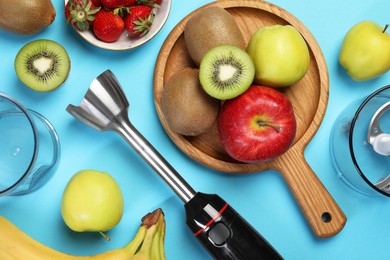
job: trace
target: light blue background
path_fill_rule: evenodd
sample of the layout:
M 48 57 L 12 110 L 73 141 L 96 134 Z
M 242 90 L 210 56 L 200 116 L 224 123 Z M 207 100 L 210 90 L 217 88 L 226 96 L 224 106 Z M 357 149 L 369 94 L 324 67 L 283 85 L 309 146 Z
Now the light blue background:
M 8 218 L 29 235 L 52 248 L 68 253 L 79 255 L 94 254 L 125 245 L 133 236 L 143 215 L 157 207 L 162 207 L 166 215 L 167 226 L 166 241 L 166 254 L 168 259 L 210 259 L 208 255 L 195 239 L 185 225 L 183 204 L 157 175 L 115 134 L 98 132 L 74 120 L 65 110 L 68 103 L 79 104 L 92 79 L 105 70 L 110 68 L 120 81 L 131 104 L 129 115 L 133 123 L 183 176 L 197 190 L 209 193 L 218 193 L 238 211 L 287 259 L 376 259 L 389 257 L 388 251 L 390 223 L 390 200 L 383 197 L 373 198 L 362 195 L 350 189 L 336 177 L 330 158 L 329 139 L 332 126 L 340 111 L 353 100 L 365 96 L 390 82 L 390 73 L 375 80 L 359 83 L 350 80 L 337 62 L 341 42 L 348 29 L 359 21 L 369 19 L 383 25 L 389 22 L 390 1 L 384 0 L 358 1 L 348 0 L 311 1 L 307 0 L 275 0 L 271 1 L 293 14 L 304 23 L 317 40 L 327 61 L 330 79 L 330 93 L 328 107 L 322 124 L 316 135 L 305 151 L 308 162 L 347 216 L 348 220 L 343 230 L 333 238 L 319 239 L 313 234 L 283 179 L 277 172 L 271 171 L 245 176 L 234 176 L 220 173 L 204 167 L 191 160 L 172 144 L 161 126 L 154 108 L 152 79 L 155 61 L 160 48 L 168 34 L 180 20 L 193 10 L 209 2 L 205 0 L 191 1 L 174 0 L 168 21 L 158 35 L 142 47 L 124 52 L 116 52 L 98 49 L 81 39 L 70 26 L 66 25 L 63 15 L 63 0 L 54 0 L 57 16 L 53 24 L 41 33 L 29 37 L 0 32 L 0 90 L 13 96 L 26 106 L 43 114 L 51 121 L 57 130 L 62 143 L 62 153 L 60 165 L 56 174 L 50 182 L 40 190 L 32 194 L 20 197 L 0 197 L 0 214 Z M 74 233 L 67 228 L 61 218 L 60 203 L 63 189 L 72 175 L 82 169 L 93 169 L 110 172 L 120 184 L 125 197 L 125 211 L 122 221 L 109 234 L 112 241 L 106 242 L 98 234 Z M 49 93 L 36 93 L 23 86 L 16 77 L 13 66 L 13 61 L 19 49 L 28 42 L 40 38 L 48 38 L 59 42 L 68 50 L 72 63 L 72 68 L 66 84 L 56 91 Z

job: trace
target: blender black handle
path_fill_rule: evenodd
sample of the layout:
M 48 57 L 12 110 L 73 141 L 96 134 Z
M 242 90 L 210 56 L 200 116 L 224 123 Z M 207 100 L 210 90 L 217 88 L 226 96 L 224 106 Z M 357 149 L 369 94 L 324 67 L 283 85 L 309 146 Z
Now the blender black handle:
M 283 259 L 281 255 L 242 217 L 226 202 L 217 195 L 211 194 L 206 194 L 198 192 L 189 202 L 185 204 L 187 223 L 194 235 L 215 259 L 242 259 L 249 260 L 254 259 L 258 260 L 263 259 Z

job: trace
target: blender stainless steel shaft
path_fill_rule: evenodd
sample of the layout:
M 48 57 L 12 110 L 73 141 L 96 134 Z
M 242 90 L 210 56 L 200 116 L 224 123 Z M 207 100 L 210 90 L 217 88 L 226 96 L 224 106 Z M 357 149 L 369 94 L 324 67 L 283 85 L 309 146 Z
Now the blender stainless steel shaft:
M 195 196 L 196 192 L 190 186 L 177 172 L 150 144 L 138 131 L 130 122 L 125 122 L 129 120 L 119 121 L 117 131 L 136 151 L 164 180 L 176 193 L 183 201 L 185 204 L 189 201 Z
M 194 235 L 215 259 L 282 259 L 278 252 L 243 218 L 225 201 L 216 194 L 206 194 L 194 191 L 189 185 L 176 171 L 131 124 L 128 118 L 128 111 L 129 104 L 116 78 L 108 69 L 94 80 L 79 106 L 68 105 L 67 111 L 81 121 L 101 131 L 114 131 L 121 135 L 132 147 L 165 181 L 185 203 L 186 219 L 187 224 L 192 231 Z

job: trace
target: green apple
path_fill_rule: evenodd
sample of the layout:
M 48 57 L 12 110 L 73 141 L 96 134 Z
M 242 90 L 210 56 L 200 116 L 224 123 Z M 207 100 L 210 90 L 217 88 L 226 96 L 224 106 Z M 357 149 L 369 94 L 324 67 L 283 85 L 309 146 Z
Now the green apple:
M 297 29 L 290 25 L 273 25 L 263 27 L 257 30 L 252 36 L 247 47 L 247 51 L 254 63 L 255 67 L 255 83 L 273 87 L 285 87 L 293 84 L 297 82 L 305 75 L 308 70 L 310 62 L 310 56 L 307 44 Z
M 390 35 L 380 26 L 374 22 L 370 21 L 362 21 L 351 28 L 346 34 L 342 44 L 339 57 L 339 61 L 351 78 L 357 81 L 365 81 L 382 75 L 390 69 Z
M 109 230 L 118 224 L 122 217 L 124 208 L 124 199 L 120 187 L 113 177 L 107 173 L 93 170 L 82 170 L 73 175 L 66 186 L 62 198 L 61 209 L 62 217 L 69 228 L 77 232 L 92 231 L 100 232 Z

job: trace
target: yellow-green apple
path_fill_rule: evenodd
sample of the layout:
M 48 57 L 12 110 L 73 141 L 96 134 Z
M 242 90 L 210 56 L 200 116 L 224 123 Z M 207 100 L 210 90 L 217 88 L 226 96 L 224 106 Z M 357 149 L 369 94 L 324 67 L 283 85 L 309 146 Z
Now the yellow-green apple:
M 219 136 L 222 144 L 225 150 L 230 156 L 238 161 L 248 163 L 255 163 L 270 160 L 282 154 L 288 150 L 293 143 L 296 132 L 296 121 L 292 104 L 286 95 L 274 88 L 262 86 L 252 85 L 248 90 L 241 95 L 233 99 L 224 102 L 217 119 L 217 127 Z
M 92 231 L 100 232 L 103 235 L 102 231 L 108 231 L 118 224 L 122 217 L 124 208 L 124 202 L 122 193 L 118 184 L 110 174 L 103 172 L 92 170 L 82 170 L 73 175 L 66 186 L 63 195 L 61 206 L 61 212 L 64 220 L 68 227 L 77 232 Z
M 310 54 L 306 43 L 302 36 L 297 29 L 290 25 L 277 25 L 266 26 L 259 29 L 252 35 L 246 50 L 254 62 L 255 68 L 255 83 L 273 87 L 283 87 L 291 85 L 299 81 L 307 73 L 310 62 Z
M 340 64 L 344 67 L 349 76 L 356 81 L 365 81 L 382 75 L 390 69 L 390 36 L 386 31 L 386 30 L 373 21 L 362 21 L 353 26 L 346 34 L 343 41 L 340 52 L 339 59 Z

